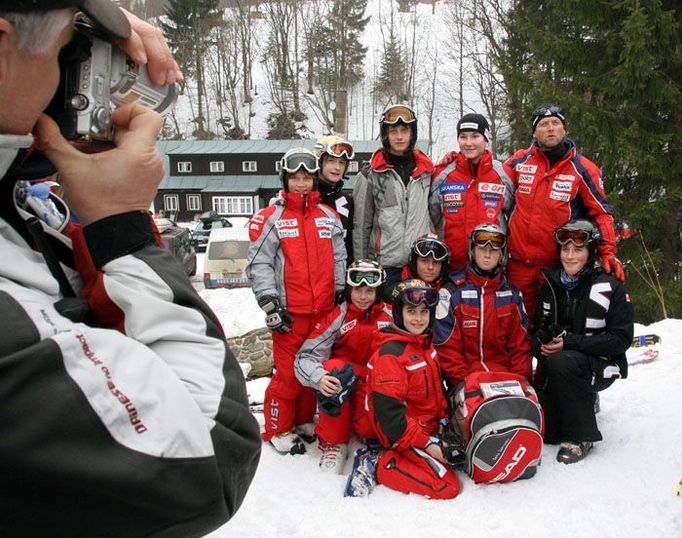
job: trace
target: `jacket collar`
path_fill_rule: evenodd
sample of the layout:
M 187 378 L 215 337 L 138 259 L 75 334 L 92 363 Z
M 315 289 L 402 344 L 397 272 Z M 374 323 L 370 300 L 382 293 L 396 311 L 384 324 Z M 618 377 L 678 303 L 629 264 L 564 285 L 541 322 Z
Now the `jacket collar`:
M 416 149 L 413 152 L 415 160 L 415 167 L 412 178 L 417 178 L 425 173 L 432 174 L 434 170 L 434 166 L 430 158 L 420 150 Z M 370 165 L 373 170 L 377 172 L 384 172 L 394 168 L 387 160 L 383 147 L 374 152 L 370 162 Z
M 304 211 L 306 208 L 315 207 L 319 203 L 320 197 L 319 191 L 311 191 L 304 195 L 285 191 L 281 191 L 280 194 L 286 208 L 300 211 Z

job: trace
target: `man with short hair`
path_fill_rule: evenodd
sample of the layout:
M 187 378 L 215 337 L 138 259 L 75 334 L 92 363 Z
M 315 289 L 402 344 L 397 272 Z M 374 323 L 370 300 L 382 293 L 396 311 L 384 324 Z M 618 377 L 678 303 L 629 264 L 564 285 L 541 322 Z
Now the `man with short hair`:
M 163 160 L 154 145 L 162 123 L 158 114 L 138 105 L 128 105 L 113 112 L 115 134 L 112 148 L 96 154 L 82 153 L 63 138 L 56 123 L 43 113 L 59 84 L 58 54 L 73 35 L 73 18 L 79 8 L 108 40 L 118 42 L 135 62 L 146 64 L 155 84 L 173 83 L 182 77 L 160 32 L 106 0 L 0 0 L 0 317 L 3 333 L 0 343 L 0 505 L 0 536 L 200 536 L 220 526 L 237 511 L 255 472 L 260 452 L 258 425 L 249 412 L 243 376 L 214 315 L 197 294 L 173 255 L 159 246 L 148 210 L 163 174 Z M 66 199 L 83 227 L 71 225 L 67 205 L 49 191 L 49 184 L 31 182 L 54 174 L 55 167 Z
M 580 153 L 572 140 L 567 137 L 565 124 L 566 117 L 561 107 L 553 104 L 543 104 L 532 113 L 533 143 L 529 148 L 520 150 L 506 160 L 504 168 L 513 181 L 515 188 L 515 208 L 510 220 L 508 278 L 523 294 L 524 304 L 531 320 L 535 311 L 537 296 L 542 283 L 541 270 L 555 266 L 558 262 L 554 240 L 554 232 L 570 219 L 589 218 L 595 222 L 600 232 L 599 256 L 601 265 L 606 273 L 612 273 L 623 282 L 625 277 L 622 267 L 616 256 L 617 251 L 613 217 L 605 194 L 600 168 Z
M 386 281 L 383 291 L 384 300 L 392 301 L 392 289 L 400 279 L 402 268 L 407 262 L 412 244 L 419 236 L 429 233 L 433 227 L 428 209 L 428 200 L 433 164 L 427 155 L 415 148 L 417 137 L 417 119 L 411 107 L 402 104 L 387 106 L 380 119 L 380 132 L 382 147 L 373 154 L 370 163 L 366 163 L 356 177 L 353 195 L 355 203 L 355 216 L 353 226 L 353 251 L 356 259 L 369 258 L 378 261 L 386 271 Z

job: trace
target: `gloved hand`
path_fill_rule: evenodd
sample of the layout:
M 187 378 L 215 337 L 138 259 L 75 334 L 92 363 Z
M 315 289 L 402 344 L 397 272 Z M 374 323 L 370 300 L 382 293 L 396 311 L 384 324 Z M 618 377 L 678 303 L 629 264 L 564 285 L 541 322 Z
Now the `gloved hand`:
M 606 253 L 601 255 L 600 260 L 601 266 L 605 273 L 609 274 L 613 273 L 614 276 L 619 280 L 624 283 L 626 279 L 624 271 L 621 263 L 615 256 L 611 254 Z
M 290 333 L 293 320 L 293 318 L 289 312 L 284 308 L 280 306 L 278 298 L 273 296 L 264 296 L 257 300 L 259 305 L 262 308 L 266 314 L 266 324 L 269 329 L 282 334 Z
M 549 344 L 555 337 L 564 336 L 567 332 L 559 325 L 551 322 L 551 317 L 545 315 L 542 319 L 539 327 L 536 333 L 538 340 L 543 344 Z
M 339 305 L 343 303 L 346 300 L 345 291 L 341 290 L 342 291 L 336 291 L 335 294 L 334 299 L 334 303 L 335 305 Z
M 355 390 L 358 378 L 353 369 L 352 364 L 347 364 L 340 370 L 333 368 L 329 374 L 339 380 L 340 384 L 340 391 L 331 397 L 323 396 L 318 390 L 317 397 L 319 402 L 318 406 L 320 411 L 334 417 L 339 416 L 341 412 L 341 408 L 351 397 Z

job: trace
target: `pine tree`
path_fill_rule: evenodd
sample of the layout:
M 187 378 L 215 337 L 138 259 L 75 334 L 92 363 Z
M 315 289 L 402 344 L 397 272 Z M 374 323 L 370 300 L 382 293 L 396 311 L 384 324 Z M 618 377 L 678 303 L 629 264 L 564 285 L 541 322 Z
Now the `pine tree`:
M 676 263 L 679 253 L 674 216 L 682 191 L 682 31 L 678 1 L 674 0 L 601 1 L 518 0 L 510 13 L 512 31 L 506 41 L 506 57 L 497 58 L 511 96 L 513 142 L 520 148 L 530 139 L 529 117 L 533 108 L 541 102 L 556 102 L 565 108 L 569 134 L 585 154 L 602 167 L 605 184 L 616 219 L 642 232 L 645 244 L 660 261 L 659 274 L 671 302 L 667 311 L 682 316 L 682 283 Z M 621 256 L 636 265 L 642 253 L 641 243 L 629 239 L 620 246 Z M 646 297 L 647 291 L 634 270 L 629 270 L 630 286 Z M 656 317 L 653 310 L 638 308 L 642 321 Z
M 374 86 L 374 91 L 380 96 L 400 102 L 409 102 L 411 97 L 408 90 L 408 82 L 406 62 L 404 53 L 395 31 L 393 12 L 391 12 L 391 16 L 387 39 L 384 45 L 384 52 L 381 63 L 379 75 Z

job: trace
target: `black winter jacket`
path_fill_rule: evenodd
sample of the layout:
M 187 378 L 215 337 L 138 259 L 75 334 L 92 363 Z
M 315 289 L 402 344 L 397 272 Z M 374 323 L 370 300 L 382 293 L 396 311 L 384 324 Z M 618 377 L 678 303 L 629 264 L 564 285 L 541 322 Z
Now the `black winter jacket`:
M 634 328 L 634 313 L 630 298 L 623 284 L 611 275 L 603 273 L 601 269 L 586 270 L 580 278 L 578 285 L 570 291 L 563 286 L 560 279 L 560 267 L 542 271 L 546 280 L 540 291 L 534 322 L 535 331 L 532 337 L 533 353 L 535 357 L 540 357 L 540 342 L 537 336 L 537 329 L 541 326 L 543 317 L 548 316 L 550 323 L 557 324 L 568 331 L 564 337 L 564 349 L 577 351 L 602 358 L 619 366 L 622 378 L 627 377 L 627 363 L 625 352 L 631 345 Z
M 347 263 L 348 265 L 354 261 L 352 239 L 354 207 L 354 203 L 351 192 L 343 192 L 344 181 L 342 180 L 334 184 L 328 182 L 320 176 L 318 182 L 318 188 L 322 203 L 330 207 L 339 214 L 344 232 L 344 239 L 347 255 Z

